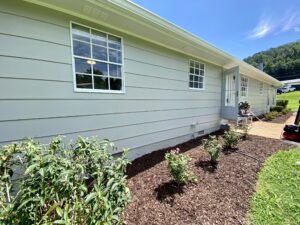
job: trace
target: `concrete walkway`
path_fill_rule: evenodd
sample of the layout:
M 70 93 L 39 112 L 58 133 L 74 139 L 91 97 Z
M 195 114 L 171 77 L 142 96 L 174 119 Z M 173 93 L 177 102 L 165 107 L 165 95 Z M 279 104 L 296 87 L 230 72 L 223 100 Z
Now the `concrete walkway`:
M 254 135 L 261 136 L 269 138 L 277 139 L 281 139 L 281 135 L 283 131 L 285 124 L 293 124 L 295 120 L 295 115 L 293 115 L 285 122 L 281 124 L 269 122 L 257 121 L 253 122 L 252 126 L 249 132 L 249 134 Z

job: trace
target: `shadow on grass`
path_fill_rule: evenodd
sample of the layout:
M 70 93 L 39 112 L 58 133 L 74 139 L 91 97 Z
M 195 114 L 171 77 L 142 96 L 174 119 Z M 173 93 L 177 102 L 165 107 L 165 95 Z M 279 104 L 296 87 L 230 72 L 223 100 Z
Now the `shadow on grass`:
M 168 181 L 170 182 L 163 183 L 158 186 L 154 191 L 154 193 L 156 197 L 157 200 L 161 202 L 165 202 L 171 204 L 173 204 L 175 199 L 175 195 L 178 194 L 183 194 L 184 192 L 184 185 L 180 185 L 178 184 L 174 181 Z
M 203 161 L 201 160 L 197 162 L 196 163 L 195 165 L 202 168 L 205 172 L 214 173 L 215 173 L 217 169 L 217 165 L 218 165 L 217 163 L 213 163 L 210 161 Z

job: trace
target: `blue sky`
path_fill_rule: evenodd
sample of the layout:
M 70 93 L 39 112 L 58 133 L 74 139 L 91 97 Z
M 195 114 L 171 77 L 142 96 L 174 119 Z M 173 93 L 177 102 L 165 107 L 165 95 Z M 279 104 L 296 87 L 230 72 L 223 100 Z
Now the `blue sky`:
M 136 3 L 160 16 L 165 19 L 192 33 L 238 58 L 242 59 L 257 52 L 281 45 L 296 40 L 300 40 L 300 0 L 242 0 L 225 0 L 227 1 L 216 0 L 132 0 Z

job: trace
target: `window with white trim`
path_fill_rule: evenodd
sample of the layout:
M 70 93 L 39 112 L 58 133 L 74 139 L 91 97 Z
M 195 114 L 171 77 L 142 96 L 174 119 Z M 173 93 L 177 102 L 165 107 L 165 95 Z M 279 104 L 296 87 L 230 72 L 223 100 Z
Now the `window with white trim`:
M 112 92 L 120 92 L 123 90 L 124 82 L 123 76 L 122 43 L 122 38 L 84 26 L 72 23 L 72 34 L 73 54 L 73 58 L 75 82 L 75 89 L 78 91 Z
M 241 79 L 240 89 L 240 93 L 241 97 L 247 97 L 248 95 L 248 85 L 249 81 L 248 78 L 242 76 Z
M 189 74 L 189 87 L 193 89 L 204 89 L 205 70 L 205 66 L 204 64 L 197 61 L 191 60 L 190 59 L 190 64 L 189 69 L 190 67 Z
M 260 95 L 262 95 L 264 90 L 264 86 L 263 82 L 260 82 L 259 87 L 259 91 Z

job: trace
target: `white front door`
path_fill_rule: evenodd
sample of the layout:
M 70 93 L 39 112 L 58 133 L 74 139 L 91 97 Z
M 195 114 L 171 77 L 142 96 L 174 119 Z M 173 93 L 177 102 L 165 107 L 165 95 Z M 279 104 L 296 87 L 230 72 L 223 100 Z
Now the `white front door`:
M 234 67 L 223 72 L 223 78 L 222 99 L 222 118 L 227 119 L 235 119 L 237 118 L 238 110 L 238 102 L 239 96 L 238 92 L 239 82 L 239 75 L 240 77 L 239 71 L 239 67 Z

